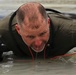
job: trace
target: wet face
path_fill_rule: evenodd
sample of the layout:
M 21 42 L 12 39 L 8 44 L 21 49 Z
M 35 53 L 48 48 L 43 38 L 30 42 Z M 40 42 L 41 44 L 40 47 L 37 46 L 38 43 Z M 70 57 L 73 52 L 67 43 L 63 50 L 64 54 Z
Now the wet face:
M 39 52 L 43 51 L 44 48 L 49 38 L 49 23 L 44 20 L 39 20 L 32 22 L 28 22 L 30 21 L 26 20 L 27 21 L 26 25 L 24 23 L 22 26 L 16 25 L 16 29 L 21 36 L 26 45 L 32 48 L 32 50 L 36 51 L 34 52 Z

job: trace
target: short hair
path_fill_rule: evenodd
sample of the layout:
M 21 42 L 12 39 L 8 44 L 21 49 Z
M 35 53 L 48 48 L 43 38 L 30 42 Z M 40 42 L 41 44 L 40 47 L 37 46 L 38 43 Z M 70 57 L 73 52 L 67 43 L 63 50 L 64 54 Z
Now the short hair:
M 16 14 L 17 23 L 21 24 L 24 20 L 24 18 L 28 15 L 26 14 L 30 14 L 32 12 L 36 13 L 36 10 L 38 10 L 41 15 L 44 19 L 48 19 L 46 18 L 48 17 L 45 9 L 40 3 L 33 2 L 29 2 L 31 3 L 24 4 L 20 7 L 19 8 Z M 31 14 L 36 18 L 37 15 L 35 14 Z M 36 7 L 34 7 L 35 4 Z M 32 16 L 31 19 L 33 19 Z M 36 8 L 35 10 L 33 9 Z

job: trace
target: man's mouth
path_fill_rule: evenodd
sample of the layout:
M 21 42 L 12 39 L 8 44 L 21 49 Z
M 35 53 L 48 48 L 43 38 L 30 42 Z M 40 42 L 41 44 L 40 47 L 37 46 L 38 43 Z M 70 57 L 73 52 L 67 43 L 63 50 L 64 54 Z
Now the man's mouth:
M 43 51 L 43 50 L 45 46 L 46 45 L 41 45 L 39 46 L 33 46 L 31 47 L 33 51 L 34 50 L 35 52 L 39 52 Z

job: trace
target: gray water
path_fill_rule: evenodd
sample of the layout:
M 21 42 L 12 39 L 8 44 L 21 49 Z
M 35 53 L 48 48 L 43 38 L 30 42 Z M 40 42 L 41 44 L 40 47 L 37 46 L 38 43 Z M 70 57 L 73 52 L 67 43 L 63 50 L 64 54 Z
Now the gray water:
M 50 59 L 39 59 L 37 55 L 39 54 L 36 54 L 35 59 L 36 60 L 26 59 L 15 59 L 7 61 L 0 63 L 0 75 L 76 75 L 76 54 L 73 54 L 75 55 L 65 57 L 61 56 L 56 58 Z M 76 49 L 75 48 L 71 50 L 67 53 L 75 53 Z
M 0 64 L 0 75 L 76 75 L 76 64 L 75 64 L 69 62 L 67 63 L 63 61 L 59 60 L 51 60 L 53 61 L 49 60 L 38 60 L 32 61 L 26 60 L 28 61 L 22 60 L 21 59 L 18 63 L 16 60 L 16 63 L 15 61 L 11 67 L 8 67 L 9 63 L 4 69 L 2 66 L 2 65 L 4 63 Z
M 28 59 L 17 59 L 10 57 L 10 59 L 8 59 L 5 61 L 1 63 L 0 64 L 0 75 L 76 75 L 76 52 L 76 48 L 71 49 L 67 54 L 74 53 L 75 53 L 74 55 L 70 56 L 65 56 L 67 57 L 61 56 L 56 58 L 50 59 L 42 59 L 44 58 L 40 59 L 38 58 L 38 54 L 36 54 L 35 59 L 36 60 Z

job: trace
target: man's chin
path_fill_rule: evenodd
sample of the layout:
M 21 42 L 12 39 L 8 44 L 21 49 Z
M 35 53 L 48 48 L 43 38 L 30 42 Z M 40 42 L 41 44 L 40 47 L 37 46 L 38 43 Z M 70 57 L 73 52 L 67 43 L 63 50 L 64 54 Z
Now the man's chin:
M 38 52 L 42 52 L 44 50 L 44 46 L 42 49 L 37 49 L 36 47 L 36 49 L 31 47 L 33 51 Z

